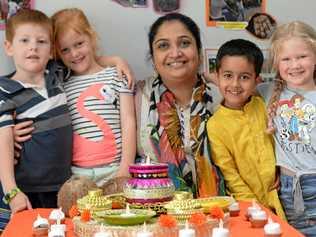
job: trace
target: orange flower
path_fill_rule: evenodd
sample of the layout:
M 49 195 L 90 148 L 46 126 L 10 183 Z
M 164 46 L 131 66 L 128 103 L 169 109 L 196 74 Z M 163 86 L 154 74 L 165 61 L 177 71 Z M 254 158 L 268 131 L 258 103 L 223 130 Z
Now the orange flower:
M 116 201 L 112 201 L 112 209 L 123 209 L 124 208 L 120 202 Z
M 207 219 L 205 214 L 203 213 L 195 213 L 193 214 L 192 214 L 189 220 L 189 224 L 190 223 L 196 226 L 204 225 L 205 224 Z
M 224 217 L 224 211 L 222 210 L 223 209 L 217 206 L 214 207 L 213 206 L 210 210 L 210 214 L 212 218 L 217 219 L 223 219 Z
M 81 221 L 86 222 L 90 221 L 91 217 L 91 214 L 89 210 L 85 209 L 81 214 Z
M 74 218 L 75 216 L 79 216 L 80 214 L 80 213 L 77 206 L 75 205 L 74 205 L 69 209 L 68 214 L 70 218 Z
M 172 216 L 167 214 L 168 215 L 160 215 L 159 219 L 158 220 L 159 225 L 162 227 L 167 227 L 172 228 L 177 226 L 177 222 L 175 218 L 175 217 Z

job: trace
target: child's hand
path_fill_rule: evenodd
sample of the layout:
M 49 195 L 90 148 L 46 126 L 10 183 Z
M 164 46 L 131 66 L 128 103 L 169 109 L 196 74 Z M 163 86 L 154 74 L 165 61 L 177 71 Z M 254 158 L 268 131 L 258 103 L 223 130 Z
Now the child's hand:
M 11 201 L 9 205 L 12 212 L 12 214 L 25 210 L 30 209 L 32 209 L 32 206 L 27 196 L 22 192 L 18 192 L 14 198 Z
M 280 179 L 279 174 L 278 177 L 277 175 L 274 183 L 269 189 L 269 191 L 271 191 L 275 189 L 278 191 L 280 187 Z
M 130 174 L 129 173 L 128 168 L 119 168 L 118 173 L 117 171 L 116 177 L 129 177 Z
M 123 73 L 127 78 L 128 82 L 128 86 L 131 90 L 134 87 L 135 83 L 135 79 L 132 71 L 129 65 L 126 61 L 119 57 L 114 57 L 116 62 L 116 65 L 115 65 L 117 69 L 119 78 L 123 79 Z
M 280 172 L 278 167 L 276 168 L 275 177 L 275 181 L 273 185 L 269 188 L 269 191 L 271 191 L 275 189 L 278 191 L 280 187 Z
M 115 66 L 117 69 L 118 75 L 121 80 L 123 78 L 123 74 L 127 77 L 128 83 L 128 87 L 131 89 L 133 89 L 135 83 L 135 79 L 132 71 L 130 67 L 127 62 L 123 59 L 119 57 L 115 56 L 102 56 L 97 59 L 97 60 L 100 65 L 104 67 L 109 66 Z
M 33 125 L 32 127 L 33 121 L 24 121 L 26 122 L 22 122 L 15 125 L 13 129 L 14 143 L 14 154 L 15 158 L 19 158 L 20 156 L 20 152 L 22 148 L 22 146 L 18 143 L 24 142 L 30 139 L 31 139 L 32 135 L 31 134 L 34 129 Z M 16 163 L 16 160 L 15 161 Z

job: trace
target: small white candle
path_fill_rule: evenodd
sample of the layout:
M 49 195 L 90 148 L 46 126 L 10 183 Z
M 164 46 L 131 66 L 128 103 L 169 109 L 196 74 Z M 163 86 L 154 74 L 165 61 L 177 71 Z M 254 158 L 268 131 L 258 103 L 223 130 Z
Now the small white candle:
M 34 229 L 35 228 L 40 227 L 48 227 L 49 225 L 49 223 L 47 219 L 43 218 L 38 214 L 37 218 L 33 224 Z
M 195 230 L 190 228 L 189 227 L 188 223 L 186 220 L 185 228 L 180 230 L 179 233 L 179 237 L 195 237 Z
M 282 233 L 280 224 L 275 222 L 274 223 L 270 216 L 268 219 L 268 223 L 264 226 L 264 230 L 265 234 L 270 235 L 280 235 Z
M 129 204 L 127 202 L 125 212 L 120 214 L 120 215 L 124 217 L 128 217 L 135 216 L 135 214 L 130 212 Z
M 65 237 L 65 232 L 63 230 L 59 229 L 50 229 L 52 230 L 48 233 L 48 237 L 53 237 L 57 236 L 61 237 Z
M 262 209 L 260 207 L 253 198 L 252 202 L 252 206 L 248 207 L 247 212 L 247 213 L 249 216 L 250 218 L 252 214 L 252 213 L 257 212 L 257 211 Z
M 54 224 L 50 226 L 51 231 L 55 230 L 59 230 L 65 232 L 66 230 L 66 225 L 64 224 Z
M 142 231 L 138 232 L 136 237 L 152 237 L 154 236 L 153 233 L 147 230 L 146 224 L 145 221 L 143 227 Z
M 212 235 L 212 237 L 229 237 L 229 230 L 223 227 L 223 222 L 224 221 L 220 220 L 219 225 L 219 227 L 217 227 L 213 228 Z

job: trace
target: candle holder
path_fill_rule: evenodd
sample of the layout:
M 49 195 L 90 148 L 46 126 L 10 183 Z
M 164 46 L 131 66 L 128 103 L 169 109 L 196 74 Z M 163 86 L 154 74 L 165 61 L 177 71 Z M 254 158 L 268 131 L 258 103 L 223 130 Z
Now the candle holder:
M 177 227 L 166 227 L 158 226 L 155 232 L 156 233 L 156 237 L 178 237 L 179 233 L 179 228 Z

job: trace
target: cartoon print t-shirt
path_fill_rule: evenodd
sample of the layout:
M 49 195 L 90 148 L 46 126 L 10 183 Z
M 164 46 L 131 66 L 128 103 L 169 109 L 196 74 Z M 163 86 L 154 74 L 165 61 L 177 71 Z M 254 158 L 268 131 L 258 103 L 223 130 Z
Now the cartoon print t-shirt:
M 276 131 L 274 135 L 275 140 L 277 165 L 287 168 L 293 171 L 316 171 L 316 90 L 312 91 L 295 90 L 286 87 L 282 92 L 278 104 L 278 109 L 274 121 L 274 126 L 276 127 Z M 271 96 L 273 88 L 273 84 L 269 83 L 263 83 L 258 86 L 258 91 L 264 98 L 267 105 Z

